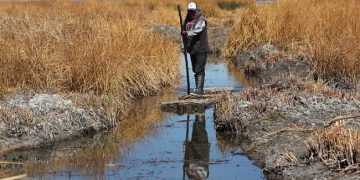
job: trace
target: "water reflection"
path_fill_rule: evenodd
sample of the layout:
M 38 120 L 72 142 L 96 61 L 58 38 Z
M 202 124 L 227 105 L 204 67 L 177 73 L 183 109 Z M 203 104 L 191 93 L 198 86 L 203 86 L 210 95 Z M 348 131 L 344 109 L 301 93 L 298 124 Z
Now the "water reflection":
M 233 63 L 227 62 L 222 61 L 219 57 L 215 56 L 209 56 L 208 62 L 206 69 L 208 77 L 207 78 L 205 83 L 205 87 L 219 87 L 223 86 L 232 87 L 236 90 L 237 89 L 241 90 L 241 89 L 254 86 L 258 83 L 258 79 L 256 78 L 250 77 L 245 74 L 243 68 L 237 67 Z
M 5 161 L 0 161 L 0 179 L 20 179 L 26 177 L 26 175 L 25 164 L 13 162 Z
M 118 127 L 105 133 L 99 133 L 94 136 L 81 138 L 73 141 L 58 142 L 44 147 L 23 151 L 14 151 L 8 154 L 3 155 L 2 159 L 11 161 L 27 163 L 24 172 L 28 172 L 28 176 L 38 179 L 47 179 L 55 177 L 61 177 L 65 179 L 71 179 L 75 177 L 91 177 L 91 179 L 102 179 L 110 175 L 107 169 L 115 169 L 127 167 L 129 165 L 121 163 L 121 158 L 126 157 L 136 148 L 134 143 L 140 143 L 147 140 L 145 138 L 156 138 L 161 132 L 158 127 L 164 120 L 168 118 L 168 115 L 161 112 L 158 107 L 161 102 L 175 99 L 177 97 L 175 89 L 166 89 L 163 93 L 155 97 L 150 97 L 138 102 L 134 106 L 134 112 L 129 114 L 129 116 L 120 123 Z M 5 174 L 11 175 L 7 170 Z
M 188 140 L 189 126 L 188 127 L 189 119 L 189 115 L 187 122 L 187 130 L 185 144 L 184 142 L 185 147 L 185 151 L 184 164 L 183 169 L 189 179 L 206 179 L 209 175 L 209 165 L 210 145 L 206 128 L 205 114 L 198 114 L 195 116 L 195 120 L 193 124 L 192 134 L 191 141 Z M 185 179 L 184 175 L 182 179 Z
M 219 132 L 217 133 L 216 134 L 216 143 L 217 147 L 221 153 L 223 153 L 236 152 L 239 148 L 241 144 L 242 142 L 243 144 L 245 138 L 240 138 L 237 134 L 233 133 Z
M 238 140 L 232 137 L 219 137 L 213 126 L 213 109 L 209 109 L 203 114 L 191 115 L 192 119 L 188 116 L 164 113 L 160 111 L 160 102 L 175 100 L 178 96 L 187 93 L 183 82 L 180 88 L 166 90 L 160 95 L 154 97 L 146 98 L 134 105 L 134 110 L 119 125 L 116 129 L 90 137 L 81 138 L 74 141 L 58 142 L 48 146 L 36 149 L 10 153 L 0 158 L 10 161 L 26 163 L 25 172 L 30 177 L 36 179 L 178 179 L 182 177 L 190 179 L 200 179 L 208 177 L 210 179 L 220 179 L 225 176 L 229 179 L 262 179 L 261 169 L 255 166 L 245 156 L 235 155 L 231 152 L 238 149 L 237 144 Z M 216 60 L 216 62 L 210 61 L 206 69 L 208 76 L 206 87 L 222 87 L 226 86 L 242 88 L 246 81 L 236 70 L 232 71 L 229 65 Z

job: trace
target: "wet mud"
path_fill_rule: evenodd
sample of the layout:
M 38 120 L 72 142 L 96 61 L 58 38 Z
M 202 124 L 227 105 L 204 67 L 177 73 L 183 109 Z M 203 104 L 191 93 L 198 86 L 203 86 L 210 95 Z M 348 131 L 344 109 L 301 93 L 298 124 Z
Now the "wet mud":
M 247 89 L 241 92 L 225 96 L 217 104 L 215 110 L 215 122 L 218 131 L 235 132 L 241 137 L 245 137 L 249 140 L 241 145 L 244 152 L 260 166 L 268 179 L 357 179 L 359 175 L 357 170 L 347 173 L 341 168 L 327 165 L 325 160 L 313 158 L 312 152 L 309 148 L 309 138 L 316 133 L 327 129 L 326 125 L 335 118 L 347 115 L 355 115 L 360 114 L 360 97 L 358 89 L 345 89 L 318 79 L 314 73 L 312 65 L 303 56 L 289 52 L 280 52 L 275 45 L 266 44 L 239 54 L 232 61 L 237 67 L 245 69 L 244 73 L 251 77 L 258 77 L 260 80 L 258 85 Z M 359 117 L 350 118 L 351 123 L 346 123 L 346 128 L 352 129 L 359 126 Z
M 99 106 L 81 105 L 80 101 L 91 101 L 95 100 L 84 94 L 82 95 L 62 96 L 59 94 L 36 93 L 31 91 L 23 90 L 7 96 L 0 101 L 0 117 L 2 120 L 0 123 L 0 154 L 2 154 L 15 149 L 28 148 L 56 141 L 61 141 L 78 137 L 90 135 L 94 133 L 115 126 L 105 114 L 105 110 Z

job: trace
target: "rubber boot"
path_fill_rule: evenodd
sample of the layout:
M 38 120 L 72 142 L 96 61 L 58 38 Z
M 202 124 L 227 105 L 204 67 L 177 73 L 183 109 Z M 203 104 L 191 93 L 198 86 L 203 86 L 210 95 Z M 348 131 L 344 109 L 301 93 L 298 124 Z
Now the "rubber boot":
M 198 80 L 198 75 L 193 76 L 195 77 L 195 89 L 192 90 L 194 91 L 189 94 L 193 95 L 197 95 L 198 83 L 197 84 Z
M 195 88 L 193 92 L 195 94 L 196 94 L 198 87 L 198 82 L 197 84 L 198 80 L 198 75 L 195 75 Z
M 196 79 L 196 92 L 194 92 L 198 95 L 203 95 L 204 79 L 204 75 L 198 75 Z

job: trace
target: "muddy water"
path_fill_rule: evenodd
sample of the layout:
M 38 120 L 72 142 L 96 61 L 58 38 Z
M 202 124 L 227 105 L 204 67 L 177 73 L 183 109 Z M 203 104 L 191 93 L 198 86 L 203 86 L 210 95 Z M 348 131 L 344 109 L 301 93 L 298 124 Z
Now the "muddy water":
M 120 123 L 119 127 L 107 132 L 97 134 L 72 141 L 50 145 L 38 149 L 15 152 L 7 155 L 7 160 L 11 161 L 22 162 L 22 166 L 18 165 L 11 174 L 23 174 L 32 179 L 177 179 L 193 177 L 206 177 L 210 179 L 264 179 L 263 175 L 260 169 L 253 164 L 241 151 L 238 146 L 241 140 L 230 134 L 219 134 L 214 130 L 213 117 L 213 109 L 206 110 L 205 114 L 180 115 L 160 112 L 159 107 L 161 102 L 175 99 L 186 92 L 185 72 L 183 63 L 181 67 L 181 79 L 177 88 L 166 89 L 163 93 L 157 96 L 144 99 L 137 103 L 133 113 Z M 211 57 L 206 68 L 205 87 L 234 87 L 238 91 L 254 82 L 247 79 L 234 67 L 221 62 L 217 58 Z M 191 77 L 192 86 L 194 81 Z

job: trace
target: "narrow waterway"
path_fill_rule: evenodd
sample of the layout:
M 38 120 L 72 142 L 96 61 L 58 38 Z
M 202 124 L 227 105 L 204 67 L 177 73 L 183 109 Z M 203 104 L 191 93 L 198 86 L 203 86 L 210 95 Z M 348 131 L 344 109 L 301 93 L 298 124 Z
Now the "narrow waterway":
M 184 64 L 181 64 L 181 79 L 177 88 L 166 89 L 160 95 L 144 99 L 137 103 L 133 112 L 120 123 L 118 127 L 110 131 L 72 141 L 64 142 L 33 150 L 14 152 L 6 156 L 9 161 L 24 162 L 15 168 L 18 174 L 24 174 L 31 179 L 185 179 L 205 177 L 209 179 L 264 179 L 261 169 L 255 166 L 252 161 L 242 154 L 239 144 L 241 140 L 230 134 L 220 134 L 215 131 L 213 119 L 213 109 L 209 107 L 204 114 L 179 115 L 161 112 L 160 103 L 164 101 L 175 100 L 178 96 L 186 94 L 186 81 Z M 240 91 L 245 87 L 255 83 L 244 77 L 242 72 L 231 65 L 226 64 L 215 57 L 210 57 L 206 69 L 205 87 L 234 87 L 236 91 Z M 193 77 L 190 84 L 194 87 Z

